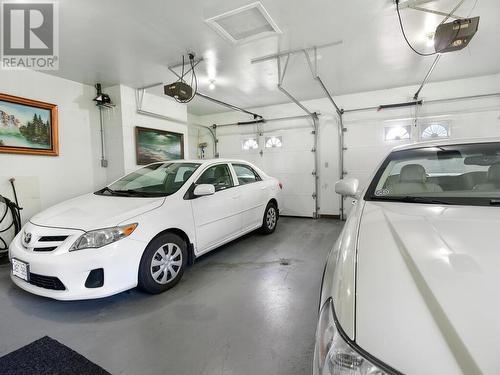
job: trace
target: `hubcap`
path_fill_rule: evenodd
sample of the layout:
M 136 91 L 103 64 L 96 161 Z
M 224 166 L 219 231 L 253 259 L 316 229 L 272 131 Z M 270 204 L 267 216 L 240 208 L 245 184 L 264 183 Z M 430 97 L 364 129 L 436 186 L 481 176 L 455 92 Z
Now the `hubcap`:
M 160 284 L 166 284 L 173 280 L 177 275 L 182 266 L 182 253 L 179 247 L 173 243 L 168 243 L 163 245 L 157 250 L 153 256 L 150 269 L 153 279 Z
M 267 212 L 266 217 L 266 221 L 268 229 L 271 230 L 275 227 L 276 223 L 277 217 L 276 209 L 274 207 L 270 207 Z

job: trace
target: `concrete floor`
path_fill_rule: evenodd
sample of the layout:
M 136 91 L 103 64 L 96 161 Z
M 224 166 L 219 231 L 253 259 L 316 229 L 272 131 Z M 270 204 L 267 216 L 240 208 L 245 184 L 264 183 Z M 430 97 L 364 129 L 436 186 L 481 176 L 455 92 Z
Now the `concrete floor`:
M 325 259 L 341 230 L 343 223 L 333 220 L 317 220 L 293 218 L 282 218 L 275 233 L 269 236 L 253 233 L 204 256 L 188 269 L 180 283 L 173 289 L 161 295 L 150 296 L 134 290 L 105 299 L 91 301 L 59 302 L 28 294 L 14 286 L 10 281 L 8 265 L 0 265 L 0 357 L 41 337 L 47 335 L 70 347 L 113 374 L 231 375 L 280 374 L 311 374 L 312 361 L 320 282 Z

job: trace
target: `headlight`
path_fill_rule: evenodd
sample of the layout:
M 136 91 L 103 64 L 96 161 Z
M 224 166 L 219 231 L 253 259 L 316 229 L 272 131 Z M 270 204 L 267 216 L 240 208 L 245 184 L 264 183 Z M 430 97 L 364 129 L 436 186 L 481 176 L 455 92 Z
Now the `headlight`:
M 321 309 L 316 336 L 315 359 L 314 357 L 315 374 L 322 375 L 382 375 L 388 374 L 365 358 L 359 353 L 352 349 L 350 345 L 344 340 L 338 330 L 334 320 L 333 303 L 330 298 Z
M 77 239 L 70 249 L 70 251 L 73 251 L 91 248 L 99 248 L 109 244 L 115 242 L 128 236 L 133 232 L 138 225 L 137 223 L 132 224 L 110 228 L 101 229 L 87 232 Z

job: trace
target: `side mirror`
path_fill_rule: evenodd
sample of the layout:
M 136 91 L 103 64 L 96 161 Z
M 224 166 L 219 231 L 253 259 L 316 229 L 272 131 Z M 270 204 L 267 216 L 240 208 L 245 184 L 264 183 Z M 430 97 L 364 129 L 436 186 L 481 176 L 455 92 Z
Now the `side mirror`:
M 210 184 L 200 184 L 195 187 L 193 194 L 198 197 L 201 196 L 206 196 L 213 195 L 215 192 L 215 186 Z
M 337 182 L 335 185 L 335 192 L 341 195 L 355 198 L 359 198 L 357 197 L 359 186 L 359 180 L 358 180 L 354 178 L 347 178 Z

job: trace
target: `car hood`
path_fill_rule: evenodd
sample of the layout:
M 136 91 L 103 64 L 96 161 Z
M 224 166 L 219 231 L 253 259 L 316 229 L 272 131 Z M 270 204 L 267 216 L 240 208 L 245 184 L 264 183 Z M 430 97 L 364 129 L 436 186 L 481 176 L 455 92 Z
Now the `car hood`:
M 500 228 L 500 209 L 495 207 L 442 206 L 406 203 L 367 202 L 362 216 L 358 241 L 358 261 L 356 295 L 356 341 L 361 347 L 389 365 L 406 374 L 454 374 L 458 373 L 475 374 L 496 374 L 500 372 L 497 350 L 500 343 L 499 295 L 500 285 L 500 253 L 498 235 Z
M 30 219 L 33 224 L 42 226 L 78 229 L 86 231 L 102 228 L 115 226 L 127 220 L 151 210 L 158 208 L 163 204 L 165 198 L 148 198 L 107 196 L 91 194 L 86 194 L 55 205 L 39 213 Z

